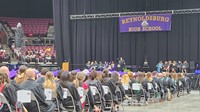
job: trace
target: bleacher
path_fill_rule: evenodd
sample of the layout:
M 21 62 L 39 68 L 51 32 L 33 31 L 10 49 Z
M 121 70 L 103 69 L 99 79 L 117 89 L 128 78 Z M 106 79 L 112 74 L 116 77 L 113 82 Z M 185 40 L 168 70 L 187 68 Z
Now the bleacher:
M 20 18 L 4 17 L 0 17 L 0 21 L 4 22 L 6 24 L 11 28 L 16 27 L 17 25 L 17 23 L 21 23 L 26 36 L 29 37 L 33 37 L 38 36 L 39 33 L 41 37 L 42 36 L 45 37 L 47 36 L 48 28 L 51 25 L 53 25 L 53 19 L 49 18 Z

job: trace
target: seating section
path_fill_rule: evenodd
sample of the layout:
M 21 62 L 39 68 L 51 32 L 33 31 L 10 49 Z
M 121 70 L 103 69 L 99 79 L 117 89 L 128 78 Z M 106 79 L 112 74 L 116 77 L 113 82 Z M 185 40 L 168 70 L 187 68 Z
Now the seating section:
M 16 27 L 18 23 L 21 23 L 26 36 L 29 37 L 38 36 L 39 33 L 42 36 L 47 36 L 48 29 L 49 25 L 53 25 L 53 19 L 47 18 L 18 18 L 4 17 L 0 17 L 0 21 L 2 21 L 8 25 L 8 26 L 12 28 L 12 27 Z
M 46 51 L 47 50 L 50 54 L 54 54 L 55 52 L 55 50 L 53 46 L 26 46 L 26 51 L 36 51 L 37 50 L 38 51 L 43 50 L 41 51 Z

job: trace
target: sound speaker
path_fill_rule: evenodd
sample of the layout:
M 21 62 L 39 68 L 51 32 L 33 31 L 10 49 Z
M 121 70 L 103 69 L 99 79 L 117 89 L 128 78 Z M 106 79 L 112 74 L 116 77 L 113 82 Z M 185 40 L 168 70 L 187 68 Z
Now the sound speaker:
M 189 66 L 190 64 L 190 69 L 193 70 L 195 69 L 195 62 L 194 61 L 190 61 Z

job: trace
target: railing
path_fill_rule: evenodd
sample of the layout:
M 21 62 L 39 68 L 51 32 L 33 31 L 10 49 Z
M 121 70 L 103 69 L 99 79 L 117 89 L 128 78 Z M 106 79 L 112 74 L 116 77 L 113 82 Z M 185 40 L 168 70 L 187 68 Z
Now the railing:
M 2 28 L 5 33 L 7 37 L 7 45 L 10 37 L 9 34 L 8 35 L 6 28 L 5 30 L 5 26 L 1 23 L 0 22 L 0 27 L 2 27 Z

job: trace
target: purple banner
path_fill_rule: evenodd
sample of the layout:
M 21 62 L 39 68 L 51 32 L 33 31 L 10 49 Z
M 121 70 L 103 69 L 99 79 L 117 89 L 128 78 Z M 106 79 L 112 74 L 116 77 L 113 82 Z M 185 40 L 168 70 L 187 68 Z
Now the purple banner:
M 170 14 L 161 14 L 163 15 L 159 14 L 161 15 L 152 15 L 136 16 L 131 16 L 121 17 L 119 18 L 120 28 L 120 32 L 140 32 L 157 31 L 170 31 L 171 29 L 171 19 L 172 15 Z

